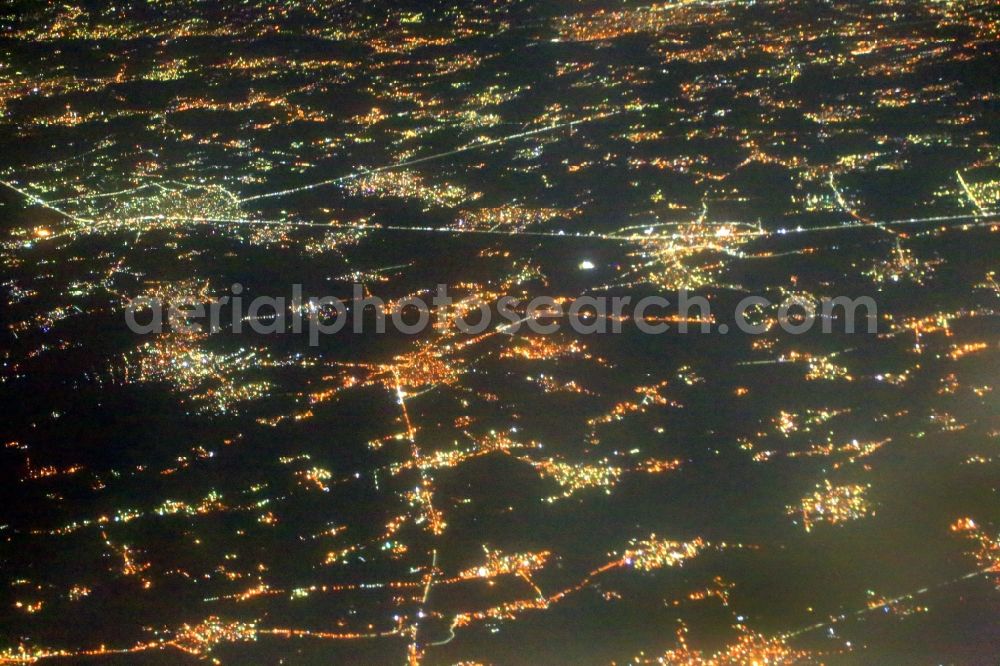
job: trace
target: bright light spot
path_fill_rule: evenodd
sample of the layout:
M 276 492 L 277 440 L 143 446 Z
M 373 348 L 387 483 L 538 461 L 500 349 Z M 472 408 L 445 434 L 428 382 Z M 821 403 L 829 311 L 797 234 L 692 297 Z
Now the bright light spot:
M 580 262 L 579 267 L 580 270 L 591 270 L 595 268 L 595 264 L 589 260 L 584 260 Z

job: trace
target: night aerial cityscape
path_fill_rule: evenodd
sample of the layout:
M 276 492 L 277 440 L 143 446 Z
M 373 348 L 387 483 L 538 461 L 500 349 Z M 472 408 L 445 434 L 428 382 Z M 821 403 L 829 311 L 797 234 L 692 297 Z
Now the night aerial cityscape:
M 990 0 L 457 0 L 9 1 L 0 11 L 0 664 L 1000 664 L 1000 6 Z

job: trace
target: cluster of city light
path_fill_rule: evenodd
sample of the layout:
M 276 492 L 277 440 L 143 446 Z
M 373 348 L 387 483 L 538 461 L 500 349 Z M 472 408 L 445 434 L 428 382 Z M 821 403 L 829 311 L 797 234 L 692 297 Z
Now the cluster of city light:
M 751 630 L 742 624 L 736 624 L 737 637 L 735 641 L 716 651 L 709 652 L 691 647 L 688 643 L 687 637 L 688 629 L 683 625 L 677 632 L 678 647 L 669 650 L 657 656 L 651 656 L 641 653 L 632 659 L 634 664 L 660 664 L 664 666 L 742 666 L 747 665 L 762 666 L 766 665 L 785 666 L 812 662 L 813 656 L 809 651 L 794 648 L 784 639 L 777 637 L 769 637 L 759 632 Z
M 474 566 L 459 573 L 457 577 L 461 579 L 488 578 L 510 574 L 523 575 L 531 571 L 542 568 L 551 554 L 547 551 L 536 553 L 504 554 L 500 551 L 485 549 L 486 563 Z
M 390 197 L 419 200 L 428 206 L 454 207 L 474 201 L 480 197 L 481 193 L 469 192 L 458 184 L 428 184 L 417 172 L 402 170 L 398 171 L 383 171 L 360 177 L 349 182 L 345 187 L 346 191 L 354 196 L 377 197 Z
M 641 571 L 649 571 L 665 567 L 681 566 L 683 562 L 700 554 L 708 545 L 701 537 L 688 542 L 681 542 L 659 538 L 654 534 L 647 539 L 633 542 L 625 552 L 624 561 L 626 565 Z
M 996 581 L 1000 586 L 1000 535 L 995 532 L 991 534 L 988 529 L 979 525 L 972 518 L 967 517 L 956 520 L 951 526 L 951 531 L 962 534 L 975 544 L 976 548 L 971 552 L 981 569 L 998 574 Z
M 168 333 L 142 344 L 133 354 L 127 356 L 121 371 L 124 382 L 162 382 L 170 384 L 178 391 L 186 394 L 203 410 L 219 413 L 231 412 L 237 405 L 266 397 L 272 388 L 270 382 L 257 380 L 243 380 L 241 375 L 268 362 L 255 351 L 243 349 L 225 354 L 206 349 L 207 334 Z
M 554 208 L 532 208 L 514 205 L 507 205 L 498 207 L 464 210 L 458 214 L 455 225 L 459 229 L 483 229 L 493 231 L 499 230 L 512 231 L 521 231 L 557 217 L 566 217 L 573 213 Z
M 802 498 L 799 505 L 786 507 L 788 515 L 801 519 L 801 524 L 808 533 L 816 524 L 825 523 L 836 525 L 851 521 L 858 520 L 874 514 L 874 510 L 867 494 L 870 487 L 868 484 L 852 484 L 834 485 L 827 479 L 822 485 L 818 485 L 816 491 Z

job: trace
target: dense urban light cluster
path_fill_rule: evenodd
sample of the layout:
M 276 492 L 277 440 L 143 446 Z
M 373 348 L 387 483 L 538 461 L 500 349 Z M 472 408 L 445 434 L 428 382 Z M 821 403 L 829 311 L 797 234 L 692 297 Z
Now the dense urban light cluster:
M 766 636 L 748 629 L 742 625 L 736 625 L 737 637 L 734 642 L 715 652 L 709 653 L 689 646 L 687 638 L 688 629 L 683 627 L 677 631 L 678 647 L 671 649 L 656 657 L 648 657 L 643 652 L 634 659 L 634 663 L 645 664 L 704 666 L 770 665 L 787 666 L 792 664 L 813 663 L 817 659 L 807 651 L 793 648 L 784 639 Z
M 649 539 L 635 543 L 633 548 L 626 551 L 624 563 L 639 570 L 647 571 L 657 569 L 664 566 L 680 566 L 684 561 L 697 555 L 706 545 L 700 537 L 690 542 L 680 542 L 658 539 L 653 534 Z
M 869 502 L 866 497 L 867 486 L 856 484 L 834 486 L 827 480 L 817 491 L 803 498 L 798 507 L 788 507 L 789 515 L 800 516 L 803 526 L 808 533 L 816 523 L 837 524 L 862 518 L 872 513 Z

